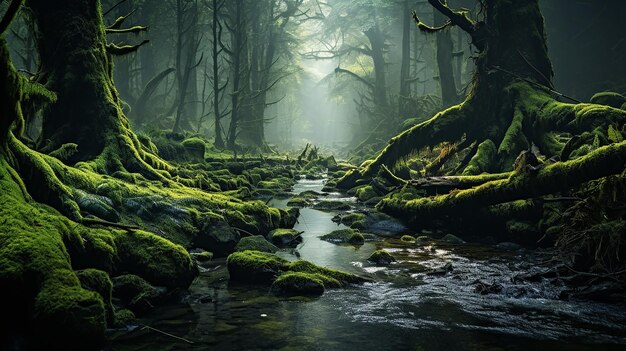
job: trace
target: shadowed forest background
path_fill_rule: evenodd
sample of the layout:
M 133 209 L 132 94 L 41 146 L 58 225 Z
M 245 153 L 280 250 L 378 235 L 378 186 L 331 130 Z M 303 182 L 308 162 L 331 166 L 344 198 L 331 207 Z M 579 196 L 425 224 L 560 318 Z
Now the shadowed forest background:
M 135 350 L 157 345 L 163 349 L 246 349 L 385 348 L 516 349 L 566 347 L 620 349 L 626 342 L 625 328 L 626 226 L 626 0 L 94 0 L 0 0 L 0 285 L 8 290 L 0 305 L 3 311 L 0 349 L 27 350 L 50 344 L 79 349 Z

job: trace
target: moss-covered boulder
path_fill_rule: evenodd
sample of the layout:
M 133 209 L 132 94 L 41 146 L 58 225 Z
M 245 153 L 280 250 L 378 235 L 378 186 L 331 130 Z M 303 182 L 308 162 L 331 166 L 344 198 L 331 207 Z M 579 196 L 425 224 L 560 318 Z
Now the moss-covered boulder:
M 259 236 L 254 236 L 246 237 L 242 238 L 236 246 L 234 251 L 238 252 L 250 250 L 263 252 L 268 253 L 273 253 L 278 252 L 279 248 L 267 240 L 263 236 L 257 235 Z
M 75 271 L 81 285 L 84 289 L 98 293 L 102 299 L 106 310 L 106 319 L 108 324 L 113 324 L 115 319 L 114 310 L 112 304 L 112 282 L 107 272 L 95 269 L 83 269 L 85 270 Z
M 369 200 L 381 196 L 374 189 L 372 185 L 367 185 L 362 187 L 361 187 L 357 190 L 355 194 L 358 200 L 362 202 L 365 202 Z
M 204 157 L 206 149 L 206 143 L 201 139 L 197 137 L 192 137 L 182 141 L 181 143 L 187 152 L 193 159 L 198 160 L 204 160 Z
M 341 217 L 340 222 L 345 225 L 353 229 L 364 230 L 367 225 L 367 217 L 368 217 L 365 213 L 355 212 Z
M 388 252 L 384 250 L 376 250 L 367 260 L 377 265 L 382 266 L 388 265 L 396 261 L 396 259 Z
M 293 246 L 297 246 L 302 240 L 301 236 L 302 232 L 292 229 L 286 229 L 280 228 L 271 231 L 268 235 L 268 239 L 272 241 L 271 242 L 280 247 Z
M 311 205 L 311 202 L 308 200 L 303 198 L 297 197 L 293 197 L 295 198 L 291 198 L 287 203 L 287 206 L 296 207 L 307 207 Z
M 296 293 L 301 294 L 308 290 L 319 291 L 319 287 L 313 288 L 319 281 L 324 288 L 336 288 L 351 284 L 363 283 L 367 280 L 355 275 L 318 266 L 310 262 L 302 260 L 290 262 L 272 254 L 255 251 L 244 251 L 231 254 L 227 260 L 227 266 L 230 274 L 231 280 L 236 281 L 253 283 L 270 284 L 276 281 L 282 276 L 289 273 L 300 273 L 305 275 L 295 276 L 291 275 L 283 278 L 275 288 L 277 292 L 289 294 Z
M 152 284 L 170 288 L 187 288 L 198 274 L 197 267 L 189 254 L 182 246 L 174 244 L 165 239 L 140 230 L 119 235 L 116 239 L 116 244 L 118 252 L 118 256 L 124 271 L 141 276 Z
M 316 209 L 326 211 L 346 211 L 351 209 L 351 208 L 350 204 L 345 201 L 331 200 L 322 200 L 314 205 L 313 208 Z
M 300 209 L 296 207 L 287 207 L 289 208 L 279 210 L 281 215 L 280 223 L 280 227 L 285 228 L 293 228 L 297 222 L 300 214 Z
M 281 295 L 285 295 L 289 296 L 294 295 L 300 296 L 307 295 L 311 295 L 318 296 L 323 294 L 325 290 L 325 287 L 323 282 L 318 275 L 298 272 L 287 272 L 278 277 L 273 283 L 271 288 L 274 293 Z
M 163 300 L 165 295 L 163 290 L 160 290 L 154 287 L 144 279 L 138 276 L 130 274 L 126 274 L 113 278 L 113 296 L 124 306 L 136 314 L 141 314 L 146 312 Z
M 228 256 L 227 261 L 227 267 L 230 274 L 230 279 L 234 281 L 238 281 L 258 283 L 271 283 L 278 275 L 287 270 L 288 261 L 273 255 L 257 251 L 249 251 L 236 252 Z
M 415 243 L 416 241 L 415 237 L 414 237 L 410 235 L 404 235 L 399 239 L 403 242 L 410 243 Z
M 339 244 L 347 244 L 360 245 L 364 243 L 365 239 L 363 235 L 358 230 L 350 229 L 341 229 L 333 231 L 331 233 L 321 236 L 320 239 L 334 243 Z
M 221 221 L 216 223 L 208 223 L 203 226 L 194 239 L 192 245 L 195 247 L 213 252 L 217 256 L 225 256 L 233 252 L 236 245 L 240 239 L 240 234 L 226 223 Z

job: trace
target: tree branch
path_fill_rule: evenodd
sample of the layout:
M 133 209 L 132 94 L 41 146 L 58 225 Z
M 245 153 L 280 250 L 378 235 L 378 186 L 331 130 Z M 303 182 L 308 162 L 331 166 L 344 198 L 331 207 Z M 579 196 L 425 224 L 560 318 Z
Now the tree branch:
M 113 43 L 107 44 L 106 49 L 109 54 L 116 56 L 121 56 L 135 52 L 142 46 L 150 42 L 148 41 L 150 40 L 145 40 L 140 43 L 140 44 L 132 46 L 130 45 L 119 46 Z
M 25 0 L 12 0 L 7 9 L 5 14 L 0 22 L 0 34 L 1 34 L 8 28 L 10 24 L 17 14 L 22 5 L 24 1 Z

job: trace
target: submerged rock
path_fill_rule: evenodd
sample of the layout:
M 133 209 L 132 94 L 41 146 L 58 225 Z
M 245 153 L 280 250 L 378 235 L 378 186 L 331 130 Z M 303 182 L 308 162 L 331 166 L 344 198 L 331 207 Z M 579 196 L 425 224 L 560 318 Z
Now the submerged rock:
M 112 279 L 113 287 L 113 296 L 121 302 L 121 304 L 136 314 L 141 314 L 146 312 L 151 309 L 157 304 L 163 300 L 165 296 L 165 291 L 162 289 L 157 289 L 142 278 L 138 276 L 130 274 L 127 274 L 116 277 Z
M 454 235 L 450 234 L 447 234 L 439 240 L 447 243 L 456 245 L 465 244 L 466 242 L 462 239 Z
M 377 265 L 381 266 L 388 265 L 394 262 L 396 262 L 396 259 L 388 252 L 384 250 L 376 250 L 368 259 L 368 261 L 375 263 Z
M 321 236 L 320 239 L 334 243 L 343 243 L 352 244 L 356 245 L 363 244 L 365 240 L 363 235 L 359 231 L 352 229 L 340 229 L 331 232 L 331 233 Z
M 258 235 L 258 236 L 245 237 L 241 239 L 235 248 L 236 252 L 251 250 L 269 253 L 273 253 L 278 252 L 279 248 L 265 239 L 263 236 Z

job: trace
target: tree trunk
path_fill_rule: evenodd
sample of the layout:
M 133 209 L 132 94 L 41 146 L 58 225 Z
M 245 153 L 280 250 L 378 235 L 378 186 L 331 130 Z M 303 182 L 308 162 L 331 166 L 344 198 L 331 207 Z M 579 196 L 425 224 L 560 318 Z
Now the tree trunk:
M 377 23 L 375 26 L 364 32 L 370 42 L 371 50 L 371 55 L 374 65 L 375 82 L 374 83 L 374 100 L 377 107 L 384 111 L 387 106 L 388 108 L 386 84 L 386 65 L 384 57 L 385 41 L 384 36 Z
M 402 46 L 401 57 L 400 86 L 398 101 L 399 106 L 398 107 L 399 117 L 403 120 L 409 117 L 407 114 L 406 106 L 410 98 L 410 69 L 411 61 L 410 63 L 411 49 L 410 41 L 411 31 L 411 20 L 409 12 L 409 0 L 403 2 L 401 15 L 403 19 Z
M 450 29 L 446 29 L 436 33 L 436 45 L 437 49 L 436 53 L 439 75 L 439 81 L 441 89 L 442 103 L 443 109 L 458 103 L 458 96 L 453 69 L 453 43 Z M 435 26 L 441 26 L 445 24 L 448 19 L 438 11 L 434 9 L 434 20 Z
M 111 173 L 118 171 L 138 172 L 151 179 L 165 179 L 155 168 L 169 169 L 168 166 L 154 155 L 143 150 L 136 136 L 130 129 L 128 121 L 122 111 L 120 98 L 112 78 L 113 67 L 112 56 L 107 50 L 107 42 L 101 9 L 100 1 L 80 1 L 64 0 L 52 2 L 45 0 L 30 0 L 28 4 L 35 16 L 37 27 L 37 40 L 40 57 L 40 70 L 37 80 L 58 95 L 58 101 L 50 106 L 43 120 L 43 152 L 49 152 L 55 150 L 65 144 L 73 143 L 78 145 L 78 151 L 65 162 L 72 163 L 83 161 L 92 161 L 86 166 L 103 173 Z

